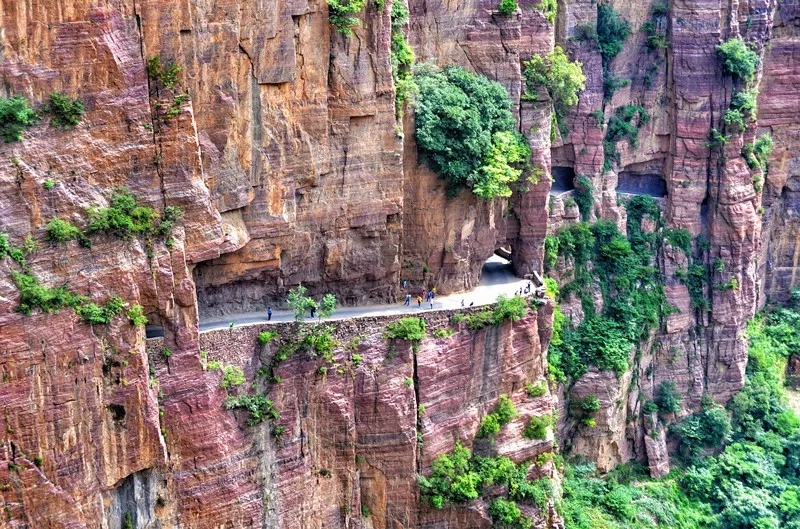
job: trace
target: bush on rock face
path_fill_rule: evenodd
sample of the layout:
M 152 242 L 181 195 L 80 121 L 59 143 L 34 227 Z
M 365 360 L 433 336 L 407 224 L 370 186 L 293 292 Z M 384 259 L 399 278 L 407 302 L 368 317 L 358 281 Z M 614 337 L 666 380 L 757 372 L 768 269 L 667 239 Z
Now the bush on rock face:
M 511 111 L 511 102 L 504 88 L 499 84 L 455 66 L 450 66 L 440 69 L 430 65 L 420 65 L 414 71 L 419 93 L 416 108 L 416 136 L 419 150 L 431 169 L 448 182 L 448 195 L 453 197 L 464 187 L 483 199 L 511 196 L 510 184 L 520 179 L 530 157 L 530 149 L 526 141 L 516 129 L 516 123 Z

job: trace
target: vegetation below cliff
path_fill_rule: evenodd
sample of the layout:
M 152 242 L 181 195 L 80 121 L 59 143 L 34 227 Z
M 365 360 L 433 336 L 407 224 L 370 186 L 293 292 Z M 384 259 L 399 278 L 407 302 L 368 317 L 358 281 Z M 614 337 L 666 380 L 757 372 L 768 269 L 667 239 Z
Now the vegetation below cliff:
M 800 348 L 800 304 L 794 309 L 771 309 L 758 316 L 748 324 L 749 356 L 746 387 L 727 405 L 730 417 L 709 399 L 704 400 L 704 409 L 673 424 L 670 434 L 679 447 L 683 465 L 661 480 L 650 480 L 644 468 L 635 464 L 623 465 L 603 478 L 596 477 L 592 463 L 568 464 L 565 470 L 564 493 L 561 505 L 567 528 L 641 528 L 645 527 L 763 529 L 800 527 L 800 418 L 788 407 L 784 387 L 787 358 Z M 800 292 L 795 291 L 794 299 L 800 302 Z

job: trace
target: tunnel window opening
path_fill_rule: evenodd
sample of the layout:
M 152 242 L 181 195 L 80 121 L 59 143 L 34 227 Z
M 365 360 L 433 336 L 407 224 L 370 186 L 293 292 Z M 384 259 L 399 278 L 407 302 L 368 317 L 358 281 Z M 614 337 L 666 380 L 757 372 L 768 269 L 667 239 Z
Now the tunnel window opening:
M 648 195 L 655 198 L 663 198 L 667 196 L 667 189 L 666 182 L 661 174 L 649 173 L 640 173 L 629 171 L 623 171 L 618 174 L 617 192 L 621 193 L 639 195 Z
M 573 168 L 569 167 L 552 167 L 551 172 L 552 181 L 553 180 L 550 193 L 556 195 L 557 195 L 571 191 L 575 189 L 574 183 L 575 177 L 575 172 Z

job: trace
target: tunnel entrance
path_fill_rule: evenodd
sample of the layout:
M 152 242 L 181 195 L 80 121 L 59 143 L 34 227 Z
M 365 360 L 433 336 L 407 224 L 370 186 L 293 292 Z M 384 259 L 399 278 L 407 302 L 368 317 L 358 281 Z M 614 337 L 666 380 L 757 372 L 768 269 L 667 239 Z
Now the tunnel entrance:
M 556 166 L 551 168 L 552 184 L 550 194 L 557 195 L 574 190 L 574 186 L 575 172 L 573 168 L 569 167 L 560 167 Z
M 621 193 L 641 195 L 648 195 L 655 198 L 664 198 L 667 194 L 667 189 L 666 182 L 660 174 L 648 173 L 638 173 L 630 171 L 623 171 L 618 174 L 618 179 L 617 192 Z
M 506 246 L 495 251 L 495 253 L 483 264 L 479 286 L 493 286 L 511 283 L 518 280 L 514 272 L 514 269 L 510 259 L 505 258 L 499 253 L 507 251 L 510 258 L 510 247 Z

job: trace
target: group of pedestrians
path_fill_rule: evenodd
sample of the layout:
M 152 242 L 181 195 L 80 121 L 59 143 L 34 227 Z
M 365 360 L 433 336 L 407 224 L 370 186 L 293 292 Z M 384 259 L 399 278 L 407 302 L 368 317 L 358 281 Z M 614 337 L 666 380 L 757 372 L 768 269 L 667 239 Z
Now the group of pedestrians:
M 430 308 L 433 308 L 433 300 L 436 294 L 436 288 L 434 287 L 430 290 L 423 289 L 421 293 L 416 296 L 414 300 L 418 303 L 418 307 L 420 308 L 423 301 L 430 303 Z M 411 306 L 412 298 L 412 293 L 407 291 L 405 297 L 404 306 Z M 404 287 L 407 286 L 407 282 L 404 280 Z
M 532 289 L 532 283 L 529 281 L 527 285 L 523 288 L 522 288 L 517 291 L 515 291 L 515 296 L 520 296 L 525 295 L 530 293 Z

